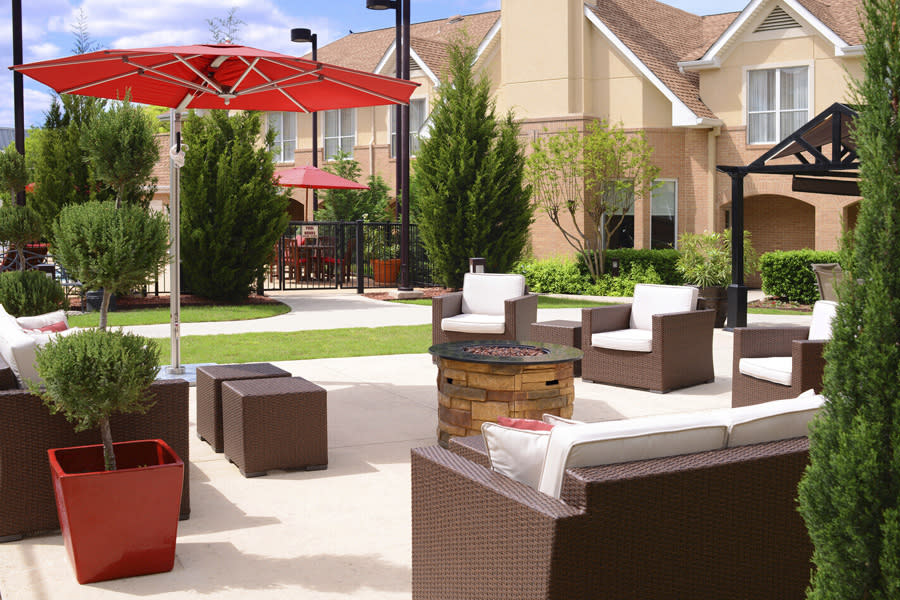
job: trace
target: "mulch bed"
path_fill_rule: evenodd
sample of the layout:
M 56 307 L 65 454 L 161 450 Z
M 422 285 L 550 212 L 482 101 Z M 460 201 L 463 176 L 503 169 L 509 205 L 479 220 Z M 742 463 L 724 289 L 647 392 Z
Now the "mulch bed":
M 116 300 L 117 311 L 122 310 L 157 308 L 170 307 L 170 294 L 156 296 L 152 295 L 145 296 L 119 296 Z M 180 304 L 182 306 L 232 306 L 236 303 L 215 301 L 199 296 L 182 294 Z M 239 304 L 279 304 L 278 300 L 270 297 L 255 295 L 250 295 L 247 299 Z M 70 298 L 70 310 L 81 310 L 81 298 Z
M 422 291 L 425 298 L 433 298 L 433 297 L 445 294 L 454 290 L 441 287 L 435 287 L 431 288 L 424 288 L 417 291 Z M 396 300 L 396 296 L 395 293 L 389 292 L 370 292 L 363 295 L 368 298 L 379 300 Z
M 808 312 L 812 311 L 812 306 L 795 302 L 784 301 L 774 298 L 764 298 L 766 299 L 748 302 L 748 308 L 763 308 L 783 310 L 789 311 Z

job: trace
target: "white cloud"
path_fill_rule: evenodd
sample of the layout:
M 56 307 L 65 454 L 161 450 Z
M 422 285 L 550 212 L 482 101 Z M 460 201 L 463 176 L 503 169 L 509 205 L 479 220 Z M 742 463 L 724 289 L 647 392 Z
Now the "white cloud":
M 58 45 L 50 42 L 44 42 L 46 43 L 28 45 L 27 49 L 23 49 L 23 54 L 27 54 L 29 57 L 29 61 L 38 61 L 51 59 L 61 56 L 63 52 Z

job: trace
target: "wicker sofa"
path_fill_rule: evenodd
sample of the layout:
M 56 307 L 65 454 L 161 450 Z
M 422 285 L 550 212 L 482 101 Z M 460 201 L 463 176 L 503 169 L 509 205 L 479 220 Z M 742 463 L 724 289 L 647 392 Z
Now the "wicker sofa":
M 99 443 L 99 433 L 94 431 L 75 433 L 72 425 L 60 414 L 51 414 L 40 398 L 18 387 L 18 382 L 10 367 L 0 358 L 0 541 L 4 542 L 43 532 L 58 530 L 59 526 L 46 449 Z M 182 495 L 181 518 L 185 519 L 190 515 L 188 414 L 189 402 L 189 384 L 181 379 L 154 382 L 149 391 L 154 397 L 155 403 L 146 414 L 113 415 L 111 425 L 114 440 L 119 441 L 159 438 L 165 440 L 186 464 Z
M 567 468 L 558 499 L 489 469 L 482 437 L 452 438 L 449 450 L 435 446 L 412 450 L 412 587 L 415 600 L 445 600 L 467 598 L 563 599 L 577 598 L 755 600 L 760 598 L 803 599 L 810 578 L 812 547 L 796 505 L 797 485 L 808 462 L 808 439 L 802 437 L 654 459 L 592 467 Z

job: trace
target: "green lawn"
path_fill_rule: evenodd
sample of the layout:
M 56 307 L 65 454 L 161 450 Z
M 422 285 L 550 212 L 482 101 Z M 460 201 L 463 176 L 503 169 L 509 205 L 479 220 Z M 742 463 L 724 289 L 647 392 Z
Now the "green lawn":
M 216 306 L 182 306 L 181 311 L 181 323 L 224 321 L 245 320 L 262 318 L 274 316 L 289 312 L 290 307 L 280 302 L 276 304 L 267 304 Z M 126 326 L 170 323 L 170 313 L 169 308 L 155 308 L 108 312 L 108 326 Z M 69 326 L 86 327 L 94 327 L 98 326 L 99 312 L 81 314 L 73 313 L 68 316 Z
M 355 328 L 324 330 L 311 330 L 282 333 L 272 332 L 199 336 L 185 336 L 181 338 L 181 362 L 188 364 L 195 363 L 213 362 L 221 364 L 361 356 L 418 353 L 425 353 L 431 344 L 431 324 L 409 326 L 394 326 L 374 328 Z M 171 363 L 169 339 L 156 339 L 160 349 L 160 364 Z

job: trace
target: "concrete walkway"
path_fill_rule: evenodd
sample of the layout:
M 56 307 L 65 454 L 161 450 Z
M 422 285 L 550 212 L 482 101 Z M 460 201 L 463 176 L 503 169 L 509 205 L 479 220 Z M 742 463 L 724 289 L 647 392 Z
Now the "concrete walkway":
M 192 434 L 190 464 L 192 517 L 180 523 L 174 570 L 167 573 L 80 586 L 75 580 L 59 535 L 36 537 L 0 545 L 0 594 L 3 600 L 164 598 L 169 599 L 409 599 L 411 575 L 409 449 L 436 443 L 435 369 L 428 354 L 278 362 L 279 366 L 328 389 L 329 468 L 321 472 L 272 472 L 266 477 L 243 479 L 237 468 Z M 730 406 L 732 333 L 717 330 L 714 335 L 716 381 L 663 395 L 576 381 L 575 418 L 589 421 L 672 412 L 705 410 Z M 350 295 L 315 293 L 285 295 L 284 300 L 296 308 L 291 314 L 255 322 L 200 324 L 189 335 L 253 330 L 266 331 L 346 326 L 430 323 L 430 307 L 390 304 Z M 751 325 L 808 323 L 809 316 L 750 316 Z M 557 309 L 569 312 L 541 311 L 538 319 L 575 318 L 579 309 Z M 191 429 L 195 427 L 194 388 L 191 392 Z

